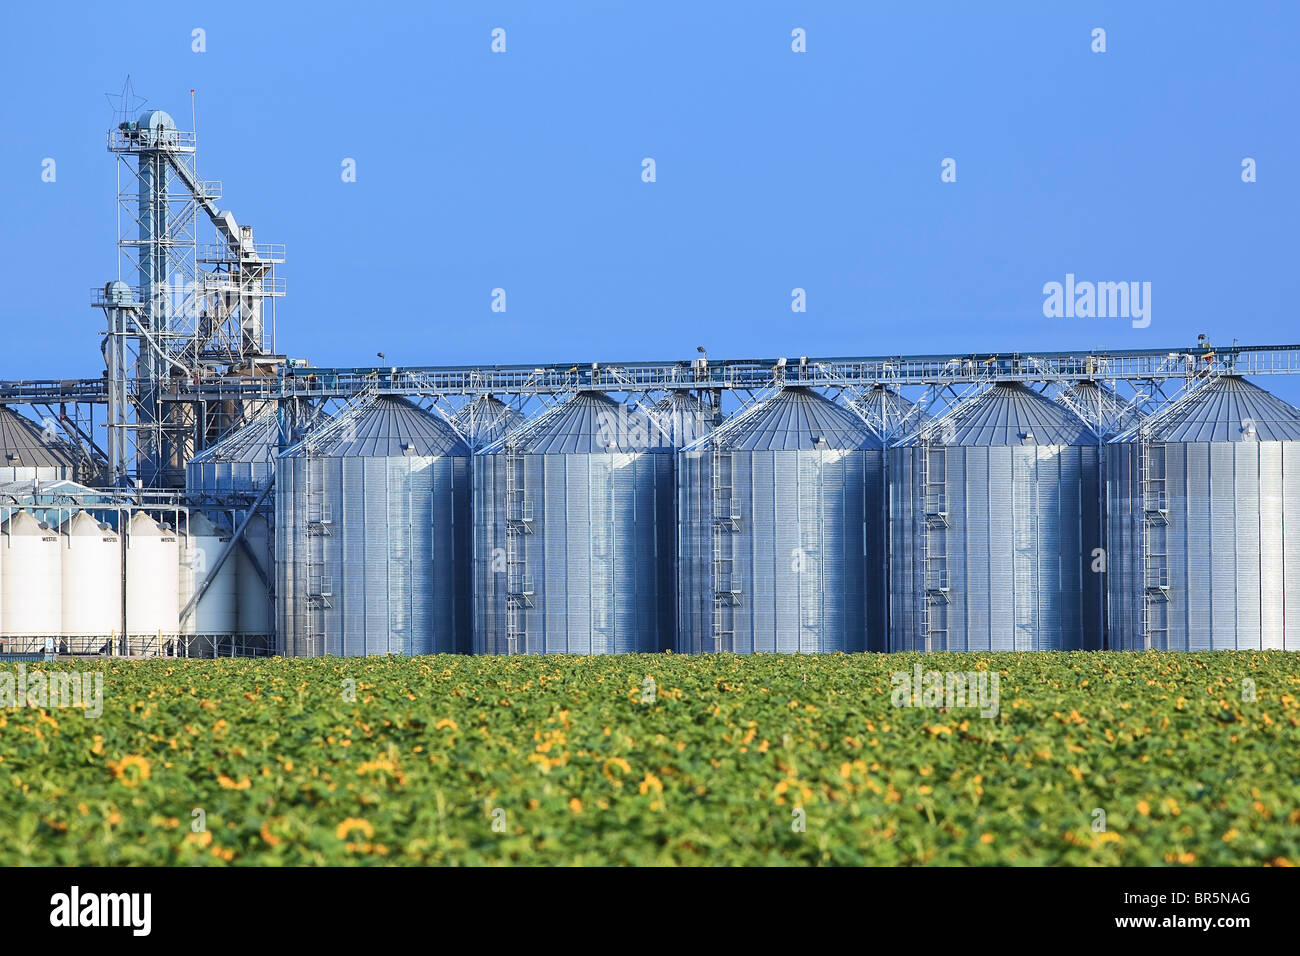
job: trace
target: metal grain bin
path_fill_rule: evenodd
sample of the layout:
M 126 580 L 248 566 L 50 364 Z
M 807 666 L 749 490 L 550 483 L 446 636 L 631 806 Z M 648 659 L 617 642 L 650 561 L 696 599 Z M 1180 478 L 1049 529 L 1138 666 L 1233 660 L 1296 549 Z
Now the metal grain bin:
M 890 450 L 890 650 L 1065 650 L 1101 647 L 1104 592 L 1101 573 L 1092 569 L 1100 554 L 1101 526 L 1097 436 L 1077 415 L 1019 383 L 997 384 L 934 420 Z
M 481 395 L 461 407 L 452 418 L 452 423 L 472 448 L 481 448 L 496 441 L 525 421 L 523 414 L 491 395 Z
M 206 493 L 259 492 L 274 476 L 274 462 L 279 450 L 279 425 L 277 412 L 273 409 L 262 414 L 193 457 L 186 467 L 186 489 L 193 493 Z
M 1099 435 L 1114 435 L 1136 425 L 1142 416 L 1141 410 L 1125 401 L 1105 383 L 1092 381 L 1080 381 L 1065 389 L 1059 397 L 1060 403 L 1084 420 Z
M 675 391 L 652 405 L 651 412 L 655 425 L 668 444 L 675 448 L 682 448 L 712 431 L 714 424 L 714 412 L 697 397 L 686 391 Z
M 823 652 L 875 650 L 885 646 L 885 566 L 878 509 L 869 504 L 882 496 L 882 441 L 859 415 L 805 387 L 789 387 L 735 416 L 679 454 L 679 650 L 686 652 Z
M 78 463 L 84 458 L 75 446 L 55 435 L 51 428 L 46 428 L 0 404 L 0 481 L 8 482 L 19 481 L 72 479 L 78 478 Z
M 1106 449 L 1106 491 L 1108 520 L 1110 645 L 1118 649 L 1218 650 L 1223 649 L 1300 649 L 1300 411 L 1240 377 L 1225 376 L 1202 385 L 1111 442 Z
M 281 652 L 290 656 L 414 655 L 465 651 L 469 635 L 469 448 L 445 422 L 402 399 L 380 397 L 361 400 L 311 431 L 277 459 L 275 476 L 277 621 Z
M 879 384 L 872 387 L 850 402 L 850 406 L 867 420 L 875 431 L 888 441 L 916 431 L 929 417 L 919 406 L 894 389 Z
M 554 406 L 474 457 L 474 648 L 476 653 L 591 654 L 661 651 L 672 646 L 673 571 L 675 524 L 673 490 L 673 448 L 644 415 L 599 393 L 584 392 Z

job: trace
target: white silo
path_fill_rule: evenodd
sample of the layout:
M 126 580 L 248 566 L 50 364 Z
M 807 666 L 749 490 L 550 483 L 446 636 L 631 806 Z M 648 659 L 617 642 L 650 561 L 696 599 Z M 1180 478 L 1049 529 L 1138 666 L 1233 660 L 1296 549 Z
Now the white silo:
M 121 633 L 122 622 L 121 538 L 114 529 L 80 509 L 61 526 L 62 562 L 61 575 L 62 633 L 65 637 L 105 637 Z
M 181 538 L 181 552 L 179 606 L 182 610 L 213 573 L 218 559 L 231 541 L 231 533 L 228 529 L 219 527 L 201 513 L 196 512 L 190 517 L 187 534 Z M 221 565 L 196 607 L 181 625 L 182 634 L 215 637 L 226 637 L 236 632 L 237 598 L 237 569 L 232 555 Z
M 0 526 L 3 554 L 0 564 L 0 631 L 7 637 L 25 636 L 34 638 L 57 637 L 61 634 L 62 609 L 61 592 L 61 551 L 57 532 L 25 510 L 16 512 Z
M 243 542 L 229 562 L 235 565 L 237 580 L 237 633 L 244 635 L 263 635 L 269 637 L 274 636 L 274 624 L 267 582 L 274 571 L 272 562 L 270 530 L 266 518 L 259 514 L 252 516 L 245 529 Z M 249 554 L 250 550 L 256 556 L 257 564 Z
M 160 525 L 145 512 L 139 511 L 132 515 L 128 526 L 126 562 L 126 623 L 131 653 L 156 652 L 161 644 L 179 633 L 179 614 L 180 558 L 178 537 L 175 532 Z

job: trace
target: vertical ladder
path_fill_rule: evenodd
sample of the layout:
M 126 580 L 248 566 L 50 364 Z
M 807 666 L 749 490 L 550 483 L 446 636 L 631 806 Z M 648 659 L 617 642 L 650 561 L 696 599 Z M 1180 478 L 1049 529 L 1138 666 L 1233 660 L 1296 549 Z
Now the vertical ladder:
M 1167 548 L 1168 496 L 1166 482 L 1166 448 L 1163 443 L 1151 442 L 1143 436 L 1140 447 L 1139 483 L 1143 512 L 1141 523 L 1141 544 L 1143 585 L 1142 596 L 1142 639 L 1144 648 L 1166 649 L 1168 637 L 1169 573 Z
M 307 511 L 304 546 L 306 554 L 306 579 L 305 583 L 306 611 L 305 643 L 307 656 L 322 656 L 325 652 L 325 640 L 326 632 L 325 611 L 333 607 L 332 592 L 327 561 L 328 547 L 325 539 L 333 535 L 333 517 L 330 503 L 326 500 L 322 489 L 313 484 L 312 478 L 314 467 L 310 446 L 304 446 L 304 494 Z
M 534 591 L 532 579 L 528 572 L 525 536 L 533 533 L 533 518 L 532 505 L 526 493 L 524 475 L 525 459 L 513 445 L 505 450 L 506 488 L 506 650 L 508 654 L 526 653 L 528 648 L 527 633 L 527 611 L 534 607 Z
M 948 647 L 947 606 L 949 602 L 949 574 L 947 544 L 948 517 L 946 471 L 946 447 L 935 447 L 928 440 L 920 445 L 920 470 L 919 483 L 921 503 L 919 546 L 922 583 L 920 633 L 923 650 L 934 650 L 936 639 L 940 650 Z
M 712 483 L 712 524 L 713 648 L 715 652 L 734 649 L 735 630 L 733 609 L 741 604 L 741 592 L 733 579 L 735 551 L 735 535 L 742 529 L 738 503 L 733 496 L 733 458 L 729 449 L 716 444 L 711 453 Z
M 1012 501 L 1013 545 L 1012 593 L 1013 611 L 1013 650 L 1028 651 L 1036 649 L 1038 585 L 1037 574 L 1037 528 L 1036 487 L 1034 462 L 1023 450 L 1013 448 L 1013 492 Z

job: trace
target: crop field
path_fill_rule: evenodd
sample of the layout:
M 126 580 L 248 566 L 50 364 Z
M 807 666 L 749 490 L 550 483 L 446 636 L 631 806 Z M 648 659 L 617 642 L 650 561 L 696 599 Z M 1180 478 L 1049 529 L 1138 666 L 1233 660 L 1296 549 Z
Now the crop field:
M 460 657 L 3 664 L 0 677 L 0 864 L 665 864 L 986 864 L 1291 865 L 1300 862 L 1300 655 L 1280 651 L 1188 654 L 980 654 L 786 656 Z M 53 674 L 102 672 L 102 700 L 89 709 L 56 705 Z M 45 696 L 32 688 L 40 669 Z

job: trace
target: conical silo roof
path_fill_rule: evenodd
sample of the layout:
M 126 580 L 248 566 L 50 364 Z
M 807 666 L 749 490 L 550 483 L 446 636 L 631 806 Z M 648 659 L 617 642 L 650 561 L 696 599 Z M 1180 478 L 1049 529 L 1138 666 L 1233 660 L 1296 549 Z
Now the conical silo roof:
M 129 535 L 133 537 L 160 537 L 170 535 L 170 531 L 143 511 L 136 511 L 132 515 L 128 524 Z
M 1238 376 L 1224 376 L 1204 386 L 1185 403 L 1164 413 L 1156 412 L 1146 423 L 1150 439 L 1167 442 L 1214 442 L 1250 439 L 1265 441 L 1300 441 L 1300 411 L 1258 386 Z
M 116 537 L 116 533 L 106 524 L 83 510 L 79 510 L 63 522 L 59 529 L 65 535 L 80 537 L 97 537 L 107 535 Z
M 1097 435 L 1084 421 L 1068 409 L 1018 382 L 996 384 L 963 403 L 942 419 L 942 444 L 950 446 L 1016 446 L 1027 444 L 1066 446 L 1098 443 Z M 905 443 L 914 443 L 919 439 L 914 436 Z
M 50 438 L 38 424 L 6 407 L 0 404 L 0 467 L 74 468 L 79 460 L 76 447 L 60 438 Z
M 231 534 L 229 529 L 214 522 L 201 512 L 195 511 L 190 516 L 187 529 L 190 535 L 198 537 L 218 537 Z
M 480 395 L 459 409 L 452 418 L 452 422 L 460 432 L 480 446 L 492 443 L 525 421 L 524 415 L 492 395 Z
M 14 513 L 0 525 L 0 532 L 12 536 L 36 536 L 48 534 L 50 529 L 49 525 L 39 520 L 28 511 L 21 510 Z
M 850 450 L 883 448 L 882 439 L 854 412 L 806 387 L 787 387 L 724 423 L 706 440 L 730 449 L 747 451 L 770 450 L 795 451 L 825 449 Z
M 873 426 L 882 429 L 887 437 L 897 431 L 901 423 L 904 431 L 913 431 L 931 417 L 922 410 L 917 410 L 916 404 L 897 391 L 884 385 L 877 384 L 853 400 L 850 404 L 861 412 Z
M 644 414 L 597 392 L 581 392 L 576 395 L 548 409 L 536 418 L 522 425 L 487 449 L 488 453 L 499 453 L 509 447 L 521 454 L 585 454 L 615 451 L 622 452 L 637 452 L 661 446 L 663 441 L 657 430 L 652 428 Z
M 675 391 L 654 404 L 652 408 L 657 426 L 668 445 L 678 448 L 683 447 L 711 431 L 713 427 L 713 411 L 695 396 L 683 391 Z
M 284 452 L 285 457 L 304 457 L 310 447 L 310 457 L 468 457 L 471 453 L 469 447 L 448 423 L 404 399 L 380 396 L 369 400 L 359 407 L 346 409 L 307 433 L 302 440 Z
M 195 463 L 222 462 L 247 463 L 258 463 L 271 461 L 278 451 L 279 435 L 278 413 L 273 409 L 260 415 L 196 455 L 191 461 Z
M 1082 416 L 1094 430 L 1112 433 L 1124 430 L 1137 423 L 1142 417 L 1140 410 L 1130 406 L 1107 384 L 1091 381 L 1079 381 L 1064 390 L 1061 396 L 1066 407 Z

